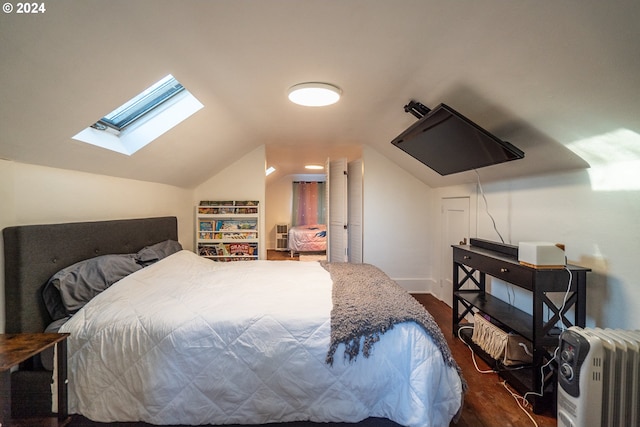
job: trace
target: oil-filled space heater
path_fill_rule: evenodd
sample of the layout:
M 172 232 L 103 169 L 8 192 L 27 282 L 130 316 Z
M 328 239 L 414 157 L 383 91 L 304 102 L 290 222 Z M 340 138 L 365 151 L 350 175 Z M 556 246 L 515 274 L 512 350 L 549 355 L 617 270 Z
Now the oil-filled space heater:
M 557 356 L 558 364 L 558 382 L 557 415 L 558 427 L 640 427 L 640 331 L 572 327 L 562 332 Z

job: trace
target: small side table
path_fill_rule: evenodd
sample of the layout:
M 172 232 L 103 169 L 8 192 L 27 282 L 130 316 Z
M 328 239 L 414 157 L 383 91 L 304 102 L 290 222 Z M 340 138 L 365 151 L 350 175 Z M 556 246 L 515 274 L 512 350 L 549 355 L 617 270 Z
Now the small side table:
M 69 334 L 49 333 L 26 333 L 22 334 L 0 334 L 0 427 L 28 425 L 33 426 L 64 426 L 69 422 L 67 396 L 67 353 L 66 340 Z M 42 352 L 55 345 L 57 356 L 57 389 L 58 411 L 57 418 L 19 419 L 11 419 L 11 368 Z

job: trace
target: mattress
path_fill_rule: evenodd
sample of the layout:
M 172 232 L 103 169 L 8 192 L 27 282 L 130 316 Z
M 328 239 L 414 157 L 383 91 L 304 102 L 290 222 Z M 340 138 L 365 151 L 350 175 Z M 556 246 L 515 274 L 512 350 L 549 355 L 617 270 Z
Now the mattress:
M 369 357 L 361 356 L 350 362 L 340 356 L 345 348 L 338 348 L 334 363 L 329 366 L 325 361 L 330 342 L 331 280 L 329 273 L 318 263 L 303 263 L 292 261 L 259 261 L 236 263 L 214 263 L 187 251 L 180 251 L 119 281 L 90 301 L 63 326 L 61 332 L 71 333 L 68 343 L 69 411 L 100 422 L 143 421 L 154 424 L 253 424 L 309 420 L 317 422 L 356 422 L 369 417 L 387 418 L 403 425 L 420 427 L 447 426 L 461 406 L 462 383 L 457 371 L 445 364 L 439 350 L 425 331 L 408 321 L 383 334 Z
M 327 229 L 325 224 L 318 224 L 314 225 L 295 226 L 289 229 L 289 250 L 296 252 L 317 252 L 326 251 L 327 245 Z

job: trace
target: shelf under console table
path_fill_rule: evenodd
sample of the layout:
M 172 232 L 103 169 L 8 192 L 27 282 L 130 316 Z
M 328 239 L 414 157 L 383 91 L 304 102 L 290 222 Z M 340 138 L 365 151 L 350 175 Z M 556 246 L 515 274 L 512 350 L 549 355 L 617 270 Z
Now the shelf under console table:
M 0 334 L 0 427 L 44 426 L 49 427 L 60 427 L 68 425 L 70 421 L 67 405 L 67 347 L 66 340 L 69 334 L 61 333 L 20 333 L 18 334 Z M 34 356 L 41 353 L 51 347 L 55 347 L 57 355 L 57 415 L 44 417 L 39 416 L 24 418 L 13 418 L 11 398 L 11 386 L 12 368 L 17 367 Z
M 541 369 L 552 359 L 553 353 L 559 342 L 559 330 L 556 326 L 560 321 L 566 328 L 575 325 L 584 327 L 586 318 L 586 275 L 590 269 L 568 264 L 565 268 L 534 268 L 519 264 L 517 246 L 470 238 L 470 245 L 453 245 L 453 333 L 462 337 L 474 350 L 481 357 L 522 395 L 528 392 L 539 393 L 544 390 L 543 397 L 532 394 L 528 396 L 537 414 L 555 404 L 555 373 L 550 368 L 542 378 Z M 465 317 L 480 312 L 489 317 L 491 321 L 508 332 L 515 332 L 530 341 L 533 347 L 533 361 L 531 365 L 514 370 L 503 366 L 473 343 Z M 487 275 L 529 291 L 532 296 L 531 314 L 487 293 Z M 548 297 L 553 293 L 566 294 L 566 302 L 558 305 Z M 544 315 L 546 308 L 553 314 L 546 320 Z

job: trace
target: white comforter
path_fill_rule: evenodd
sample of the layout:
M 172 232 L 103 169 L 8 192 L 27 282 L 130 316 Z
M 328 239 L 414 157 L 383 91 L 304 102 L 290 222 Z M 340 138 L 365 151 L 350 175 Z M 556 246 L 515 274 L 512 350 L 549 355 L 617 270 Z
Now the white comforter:
M 342 360 L 344 346 L 338 349 L 333 367 L 325 363 L 330 337 L 331 283 L 329 273 L 317 263 L 270 261 L 215 263 L 187 251 L 181 251 L 120 281 L 96 297 L 63 326 L 62 332 L 69 332 L 69 412 L 82 414 L 95 421 L 144 421 L 155 424 L 196 424 L 263 423 L 301 420 L 356 422 L 368 417 L 384 417 L 406 426 L 447 426 L 460 406 L 461 382 L 455 370 L 445 365 L 438 349 L 423 331 L 412 324 L 401 324 L 381 337 L 369 359 L 361 356 L 351 363 Z

